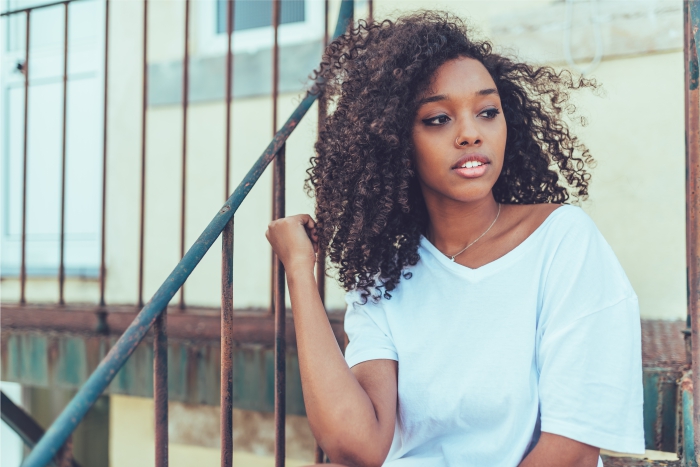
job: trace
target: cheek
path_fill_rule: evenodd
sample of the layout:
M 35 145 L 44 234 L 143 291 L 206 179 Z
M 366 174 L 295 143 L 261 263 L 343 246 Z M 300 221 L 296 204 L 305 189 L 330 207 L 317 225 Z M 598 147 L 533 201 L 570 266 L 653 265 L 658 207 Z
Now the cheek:
M 431 142 L 428 138 L 419 138 L 421 137 L 413 139 L 413 155 L 414 165 L 418 176 L 422 179 L 427 179 L 431 178 L 431 174 L 439 170 L 441 164 L 440 157 L 441 151 L 439 151 L 435 142 Z

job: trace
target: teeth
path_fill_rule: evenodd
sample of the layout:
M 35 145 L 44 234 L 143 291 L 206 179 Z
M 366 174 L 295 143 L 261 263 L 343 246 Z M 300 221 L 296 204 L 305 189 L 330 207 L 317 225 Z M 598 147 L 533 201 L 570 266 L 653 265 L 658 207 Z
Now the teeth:
M 483 165 L 483 163 L 479 161 L 468 161 L 461 167 L 464 168 L 472 168 L 477 167 Z

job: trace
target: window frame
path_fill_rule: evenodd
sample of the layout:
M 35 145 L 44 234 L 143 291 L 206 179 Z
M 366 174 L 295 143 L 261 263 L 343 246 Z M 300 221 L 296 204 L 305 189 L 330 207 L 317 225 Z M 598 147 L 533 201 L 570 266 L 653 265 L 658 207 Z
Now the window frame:
M 320 0 L 305 0 L 305 21 L 281 24 L 278 30 L 278 42 L 281 47 L 285 46 L 319 41 L 324 36 L 324 2 Z M 198 54 L 204 56 L 219 56 L 227 53 L 227 33 L 217 33 L 217 7 L 216 0 L 205 0 L 197 2 L 198 10 Z M 235 31 L 232 35 L 232 53 L 254 53 L 261 50 L 272 49 L 274 40 L 273 26 L 268 26 Z

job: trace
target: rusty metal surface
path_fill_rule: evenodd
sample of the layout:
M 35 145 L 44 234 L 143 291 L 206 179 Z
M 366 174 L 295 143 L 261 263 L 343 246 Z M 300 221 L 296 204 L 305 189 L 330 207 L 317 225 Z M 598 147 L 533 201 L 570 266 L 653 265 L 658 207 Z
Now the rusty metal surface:
M 278 40 L 281 0 L 272 0 L 272 21 L 273 33 L 272 66 L 271 96 L 272 106 L 272 133 L 275 134 L 277 129 L 277 123 L 279 84 L 279 45 Z M 273 314 L 275 310 L 275 294 L 274 289 L 276 261 L 275 255 L 271 251 L 271 266 L 270 309 Z M 278 199 L 274 176 L 276 172 L 277 157 L 273 161 L 272 207 L 272 220 L 276 219 L 275 213 L 277 212 L 276 204 Z
M 33 330 L 41 332 L 66 332 L 90 336 L 96 336 L 107 334 L 112 336 L 119 335 L 125 331 L 137 315 L 137 310 L 132 306 L 109 305 L 103 309 L 108 333 L 98 331 L 102 308 L 92 305 L 74 305 L 68 304 L 59 309 L 54 305 L 31 305 L 3 304 L 0 316 L 0 326 L 1 330 Z M 210 341 L 219 342 L 221 333 L 220 311 L 216 308 L 203 308 L 189 307 L 187 313 L 170 312 L 168 320 L 168 333 L 170 338 Z M 274 344 L 274 319 L 267 310 L 240 309 L 233 312 L 234 322 L 231 335 L 236 345 L 244 344 L 259 345 L 271 348 Z M 343 336 L 343 313 L 339 311 L 328 314 L 337 341 L 342 344 Z M 288 347 L 293 350 L 296 346 L 292 312 L 288 309 L 286 315 L 286 339 Z
M 148 0 L 143 0 L 143 38 L 142 61 L 142 101 L 141 116 L 142 120 L 141 135 L 141 169 L 140 192 L 139 246 L 139 263 L 138 286 L 138 306 L 143 307 L 144 260 L 145 228 L 145 208 L 146 186 L 146 144 L 148 93 L 148 57 L 147 53 L 148 27 Z
M 271 307 L 275 318 L 275 339 L 274 416 L 275 432 L 274 449 L 275 467 L 284 467 L 285 460 L 286 378 L 286 356 L 285 323 L 286 325 L 285 286 L 284 266 L 273 252 L 272 259 L 272 282 L 273 302 Z M 272 114 L 273 134 L 277 128 L 278 97 L 279 83 L 279 44 L 278 40 L 281 8 L 281 0 L 273 0 L 272 15 L 273 38 L 272 89 L 272 96 L 273 110 Z M 279 150 L 273 162 L 273 191 L 272 202 L 273 220 L 285 217 L 285 142 Z
M 29 82 L 30 44 L 30 20 L 31 10 L 26 10 L 25 53 L 25 61 L 22 68 L 24 76 L 24 116 L 23 139 L 23 170 L 22 175 L 23 179 L 22 188 L 22 208 L 21 241 L 20 280 L 20 304 L 26 303 L 26 228 L 27 192 L 27 170 L 28 148 L 28 134 Z
M 99 280 L 100 294 L 99 302 L 101 306 L 105 306 L 105 285 L 106 263 L 106 208 L 107 186 L 107 137 L 108 133 L 107 129 L 108 115 L 108 87 L 109 65 L 109 22 L 110 0 L 105 0 L 105 30 L 104 69 L 103 108 L 103 145 L 102 190 L 101 233 L 100 264 Z
M 328 24 L 329 16 L 329 0 L 324 0 L 324 43 L 323 41 L 324 48 L 328 45 L 329 33 L 329 28 Z
M 190 0 L 185 0 L 185 22 L 184 45 L 183 72 L 182 103 L 182 140 L 181 173 L 181 205 L 180 228 L 180 258 L 184 257 L 185 252 L 186 218 L 186 190 L 187 168 L 187 138 L 189 83 L 189 42 L 190 20 Z M 180 288 L 179 307 L 182 311 L 185 307 L 185 284 Z
M 316 279 L 318 292 L 322 302 L 325 306 L 325 270 L 326 258 L 324 252 L 319 250 L 317 254 L 316 271 Z M 327 114 L 327 100 L 324 95 L 320 95 L 317 101 L 318 109 L 317 135 L 320 135 L 321 129 Z M 325 0 L 324 25 L 324 49 L 328 43 L 328 27 L 329 1 Z M 315 463 L 323 463 L 325 459 L 324 452 L 320 446 L 316 443 L 314 459 Z
M 227 225 L 222 234 L 222 261 L 221 276 L 222 282 L 221 303 L 220 398 L 220 467 L 232 467 L 233 445 L 233 381 L 234 377 L 233 360 L 234 341 L 233 336 L 233 251 L 234 217 Z M 233 76 L 232 43 L 234 5 L 232 0 L 227 0 L 226 16 L 227 38 L 226 72 L 225 81 L 225 106 L 226 110 L 225 127 L 225 199 L 229 197 L 231 154 L 231 105 Z
M 153 384 L 155 419 L 155 463 L 156 467 L 168 467 L 168 346 L 167 323 L 167 311 L 165 311 L 158 316 L 153 326 L 154 333 L 153 352 L 154 356 L 153 367 Z
M 683 320 L 670 321 L 660 320 L 642 320 L 641 328 L 642 332 L 642 359 L 644 367 L 649 368 L 665 368 L 679 371 L 686 366 L 684 341 L 682 332 L 686 326 Z
M 285 291 L 285 276 L 284 267 L 281 261 L 275 257 L 274 279 L 275 341 L 275 467 L 283 467 L 285 462 L 285 421 L 286 409 L 285 405 L 286 395 L 286 322 Z M 274 168 L 275 207 L 274 218 L 282 218 L 285 214 L 285 146 L 283 145 L 277 155 Z
M 225 194 L 224 199 L 228 198 L 230 194 L 231 141 L 231 106 L 233 79 L 232 39 L 234 15 L 234 0 L 227 0 L 227 44 L 225 86 L 225 106 L 226 110 L 225 125 Z
M 65 197 L 66 189 L 66 162 L 67 108 L 68 61 L 69 3 L 64 3 L 64 23 L 63 58 L 63 74 L 62 79 L 63 85 L 62 118 L 61 180 L 60 185 L 60 218 L 59 263 L 58 279 L 59 287 L 59 304 L 63 305 L 65 303 L 64 296 L 65 268 L 65 209 L 66 201 Z
M 603 464 L 607 467 L 681 467 L 682 465 L 681 460 L 656 460 L 620 457 L 615 457 L 602 455 Z
M 222 244 L 221 276 L 222 280 L 221 305 L 221 349 L 220 356 L 221 360 L 220 381 L 220 405 L 221 409 L 220 420 L 221 452 L 221 467 L 231 467 L 233 451 L 233 349 L 234 345 L 233 332 L 233 248 L 234 222 L 233 218 L 227 225 L 223 233 Z
M 686 220 L 688 292 L 688 314 L 691 322 L 692 344 L 693 385 L 700 386 L 700 251 L 700 180 L 700 133 L 698 75 L 698 47 L 700 20 L 700 3 L 696 1 L 684 2 L 684 34 L 686 101 L 685 109 L 686 115 Z M 700 392 L 693 394 L 694 404 L 694 421 L 700 421 Z M 700 451 L 700 429 L 695 429 L 694 433 L 695 461 Z

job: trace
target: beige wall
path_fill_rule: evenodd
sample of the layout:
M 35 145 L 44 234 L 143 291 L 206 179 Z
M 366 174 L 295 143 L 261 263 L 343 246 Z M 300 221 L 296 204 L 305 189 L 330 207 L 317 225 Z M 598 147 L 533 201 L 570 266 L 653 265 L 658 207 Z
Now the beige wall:
M 110 426 L 109 463 L 111 467 L 150 467 L 155 465 L 154 405 L 152 399 L 123 396 L 110 396 Z M 219 434 L 219 414 L 218 407 L 189 406 L 171 402 L 169 409 L 169 465 L 177 467 L 220 465 Z M 274 465 L 273 425 L 272 414 L 263 415 L 234 409 L 234 442 L 233 465 L 250 467 L 270 467 Z M 305 417 L 288 416 L 286 431 L 286 466 L 293 467 L 307 465 L 313 462 L 314 444 Z
M 682 51 L 677 51 L 604 60 L 592 74 L 604 85 L 602 98 L 585 92 L 575 98 L 590 125 L 577 130 L 598 162 L 593 174 L 590 199 L 582 206 L 590 213 L 617 254 L 639 296 L 643 318 L 679 319 L 685 317 L 683 72 Z M 142 8 L 140 2 L 113 2 L 110 77 L 107 249 L 107 303 L 135 303 L 137 296 L 138 274 L 141 74 L 140 56 Z M 180 106 L 151 107 L 148 112 L 146 221 L 144 299 L 149 299 L 179 259 L 181 116 Z M 193 242 L 223 202 L 224 106 L 222 102 L 191 104 L 189 115 L 187 195 L 187 246 Z M 270 251 L 263 234 L 270 217 L 271 180 L 268 172 L 260 180 L 236 215 L 234 269 L 234 303 L 237 308 L 269 306 Z M 267 97 L 237 99 L 233 106 L 232 136 L 233 140 L 232 189 L 269 142 L 271 131 L 271 100 Z M 492 17 L 506 11 L 527 11 L 550 3 L 546 1 L 460 1 L 436 2 L 376 1 L 375 16 L 379 18 L 422 7 L 447 9 L 467 18 L 488 37 Z M 313 203 L 301 190 L 315 135 L 316 111 L 314 106 L 291 137 L 287 149 L 287 214 L 313 211 Z M 149 54 L 153 60 L 174 60 L 181 56 L 182 30 L 182 7 L 181 0 L 152 2 Z M 217 242 L 186 284 L 187 304 L 215 307 L 219 304 L 219 243 Z M 97 301 L 97 282 L 70 279 L 66 292 L 70 300 L 92 302 Z M 39 280 L 28 285 L 29 301 L 56 301 L 56 281 Z M 343 308 L 342 292 L 332 280 L 328 282 L 328 308 Z M 300 97 L 288 94 L 280 96 L 280 121 L 286 119 Z M 3 301 L 15 301 L 18 291 L 16 280 L 4 280 L 2 286 Z M 500 43 L 494 38 L 497 47 L 517 50 L 517 44 Z M 197 56 L 196 29 L 193 33 L 192 55 Z M 193 2 L 193 19 L 199 10 Z M 332 18 L 338 6 L 333 2 Z

